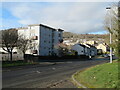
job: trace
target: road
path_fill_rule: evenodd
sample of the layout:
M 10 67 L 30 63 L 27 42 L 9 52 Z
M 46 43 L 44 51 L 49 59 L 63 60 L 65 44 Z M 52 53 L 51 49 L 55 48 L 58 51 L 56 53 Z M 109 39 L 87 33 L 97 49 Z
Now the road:
M 2 81 L 3 87 L 4 88 L 77 88 L 71 81 L 71 75 L 75 73 L 76 71 L 85 69 L 85 68 L 99 64 L 104 63 L 109 61 L 107 60 L 89 60 L 85 61 L 72 61 L 62 62 L 58 62 L 54 65 L 50 65 L 42 67 L 36 66 L 38 67 L 33 67 L 25 68 L 25 65 L 23 69 L 17 70 L 3 71 L 2 75 L 3 83 Z

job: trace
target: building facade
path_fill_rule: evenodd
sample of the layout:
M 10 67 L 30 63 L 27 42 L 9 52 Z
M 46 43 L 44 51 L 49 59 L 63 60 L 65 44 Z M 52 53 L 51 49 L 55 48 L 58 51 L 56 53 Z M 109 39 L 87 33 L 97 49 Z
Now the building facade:
M 102 53 L 105 53 L 110 51 L 110 50 L 109 46 L 104 43 L 100 44 L 99 43 L 96 47 L 98 50 L 102 50 Z
M 76 44 L 74 45 L 73 45 L 71 49 L 77 51 L 78 53 L 78 55 L 82 55 L 89 56 L 90 55 L 90 51 L 89 47 L 86 46 L 82 44 Z
M 55 29 L 45 25 L 41 24 L 35 24 L 31 25 L 27 25 L 29 26 L 26 28 L 19 28 L 18 31 L 19 36 L 20 34 L 31 40 L 32 40 L 31 46 L 33 47 L 25 52 L 27 53 L 25 54 L 30 54 L 42 56 L 57 55 L 59 54 L 57 49 L 54 47 L 57 46 L 63 39 L 63 35 L 62 37 L 63 30 L 61 29 Z

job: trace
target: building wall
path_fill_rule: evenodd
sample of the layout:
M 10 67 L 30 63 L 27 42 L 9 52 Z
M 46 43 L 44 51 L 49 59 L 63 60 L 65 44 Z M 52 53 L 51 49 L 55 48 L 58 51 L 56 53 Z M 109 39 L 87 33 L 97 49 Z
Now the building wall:
M 26 51 L 26 54 L 32 54 L 32 50 L 37 50 L 38 52 L 39 53 L 33 55 L 37 55 L 44 56 L 52 55 L 52 53 L 56 53 L 58 56 L 58 50 L 53 47 L 59 44 L 59 40 L 63 38 L 62 35 L 62 31 L 59 31 L 56 29 L 51 28 L 47 26 L 41 25 L 29 25 L 27 29 L 18 30 L 19 34 L 23 34 L 24 35 L 28 37 L 26 38 L 32 39 L 33 36 L 37 36 L 39 38 L 36 40 L 32 40 L 32 45 L 35 46 L 31 49 Z
M 97 55 L 97 49 L 93 47 L 92 48 L 91 46 L 90 51 L 91 56 L 93 56 Z
M 14 61 L 20 60 L 24 60 L 23 55 L 24 54 L 13 54 L 12 59 Z M 10 59 L 10 55 L 8 54 L 0 54 L 0 55 L 2 59 L 3 60 L 0 60 L 1 61 L 9 61 Z
M 97 42 L 93 41 L 85 41 L 84 44 L 88 44 L 93 45 Z
M 58 36 L 60 35 L 59 34 L 62 34 L 58 31 L 54 31 L 53 44 L 54 47 L 53 47 L 54 54 L 55 52 L 58 56 L 59 54 L 59 50 L 58 52 L 57 48 L 54 48 L 57 47 L 59 45 L 60 41 L 59 40 L 63 38 Z M 63 35 L 61 35 L 61 36 L 62 36 Z
M 78 52 L 78 55 L 85 55 L 84 48 L 81 46 L 77 44 L 73 46 L 72 45 L 72 50 L 74 50 Z
M 53 45 L 52 40 L 52 32 L 53 30 L 49 28 L 41 26 L 40 27 L 40 55 L 42 56 L 46 56 L 51 55 L 52 49 L 52 43 Z
M 98 49 L 102 49 L 102 52 L 105 52 L 103 53 L 107 52 L 107 49 L 105 45 L 101 44 L 99 44 L 99 45 L 95 47 Z
M 90 48 L 86 47 L 85 48 L 85 55 L 88 56 L 90 55 Z
M 37 50 L 37 53 L 33 55 L 39 55 L 40 54 L 39 49 L 40 42 L 39 44 L 40 40 L 40 26 L 28 26 L 28 28 L 29 32 L 28 30 L 29 35 L 29 39 L 33 40 L 32 41 L 32 46 L 31 50 L 28 50 L 28 54 L 33 54 L 33 50 Z M 37 37 L 37 39 L 34 39 L 34 37 Z

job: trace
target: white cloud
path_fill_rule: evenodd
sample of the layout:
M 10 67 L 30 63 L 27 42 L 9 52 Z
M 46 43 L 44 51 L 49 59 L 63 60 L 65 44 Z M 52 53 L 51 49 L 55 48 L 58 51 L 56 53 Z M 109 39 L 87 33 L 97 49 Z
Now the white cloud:
M 79 3 L 54 3 L 49 5 L 45 5 L 45 6 L 40 3 L 39 4 L 33 3 L 19 3 L 9 8 L 13 15 L 20 19 L 19 20 L 18 22 L 21 24 L 27 25 L 28 24 L 44 23 L 51 26 L 52 26 L 56 28 L 62 28 L 66 30 L 67 31 L 78 33 L 84 33 L 95 32 L 101 30 L 103 30 L 103 26 L 102 24 L 104 19 L 105 11 L 105 3 L 85 3 L 81 2 Z

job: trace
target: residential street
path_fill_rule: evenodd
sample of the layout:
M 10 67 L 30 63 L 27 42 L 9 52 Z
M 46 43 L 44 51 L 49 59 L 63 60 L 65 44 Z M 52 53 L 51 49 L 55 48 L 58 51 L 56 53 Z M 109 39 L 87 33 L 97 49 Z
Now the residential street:
M 2 75 L 3 83 L 3 88 L 76 88 L 71 81 L 71 75 L 75 73 L 75 72 L 79 70 L 83 70 L 85 68 L 95 65 L 107 62 L 109 61 L 102 58 L 101 60 L 99 59 L 100 60 L 94 59 L 96 60 L 79 61 L 75 61 L 61 62 L 57 62 L 55 65 L 51 64 L 52 65 L 44 66 L 40 67 L 40 66 L 25 68 L 25 65 L 23 69 L 13 70 L 7 71 L 3 71 L 3 77 Z

